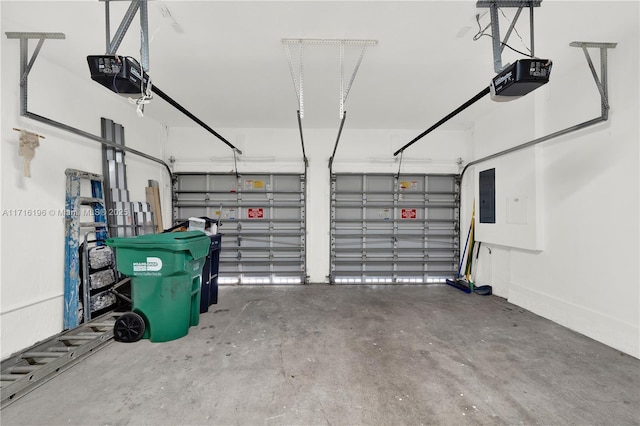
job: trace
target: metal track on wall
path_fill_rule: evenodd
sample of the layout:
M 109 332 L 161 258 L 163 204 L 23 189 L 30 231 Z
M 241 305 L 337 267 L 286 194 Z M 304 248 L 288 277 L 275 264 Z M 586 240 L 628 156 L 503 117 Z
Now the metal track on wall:
M 300 284 L 306 282 L 306 219 L 305 174 L 228 174 L 206 173 L 175 173 L 173 187 L 174 223 L 186 222 L 190 217 L 207 217 L 221 220 L 222 245 L 220 257 L 219 284 Z
M 330 282 L 334 284 L 423 284 L 443 282 L 448 278 L 455 277 L 459 255 L 459 187 L 456 175 L 405 175 L 397 176 L 389 174 L 333 174 L 331 180 L 331 225 Z

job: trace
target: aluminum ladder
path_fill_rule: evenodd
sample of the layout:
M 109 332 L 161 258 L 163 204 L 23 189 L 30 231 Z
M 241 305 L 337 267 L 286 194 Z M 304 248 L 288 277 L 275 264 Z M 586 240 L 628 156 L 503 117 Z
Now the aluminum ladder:
M 113 329 L 115 321 L 120 314 L 112 312 L 98 317 L 92 321 L 81 325 L 72 330 L 68 330 L 39 343 L 2 361 L 0 367 L 0 382 L 1 408 L 3 408 L 95 352 L 107 344 L 113 341 Z

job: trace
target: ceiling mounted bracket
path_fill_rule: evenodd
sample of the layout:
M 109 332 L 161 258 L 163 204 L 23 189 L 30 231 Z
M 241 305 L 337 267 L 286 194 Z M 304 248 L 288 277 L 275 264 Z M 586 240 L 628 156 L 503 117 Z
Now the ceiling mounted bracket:
M 141 43 L 141 63 L 142 67 L 145 72 L 149 72 L 149 47 L 148 24 L 148 13 L 147 0 L 132 0 L 112 40 L 110 34 L 110 0 L 100 0 L 105 2 L 106 38 L 106 54 L 115 55 L 139 8 L 140 11 Z
M 21 115 L 24 115 L 27 111 L 28 76 L 42 47 L 43 44 L 46 39 L 66 39 L 65 33 L 33 32 L 5 32 L 8 39 L 20 39 L 20 66 L 21 110 Z M 35 39 L 39 40 L 37 45 L 30 59 L 28 59 L 28 40 Z
M 346 88 L 344 86 L 344 52 L 345 42 L 341 40 L 340 45 L 340 102 L 339 115 L 340 119 L 343 119 L 345 113 L 344 108 L 345 103 L 353 83 L 358 70 L 361 64 L 367 48 L 370 45 L 367 43 L 362 43 L 360 53 L 350 79 Z M 375 40 L 374 44 L 378 42 Z
M 283 45 L 288 62 L 291 74 L 292 79 L 296 93 L 298 101 L 298 119 L 304 118 L 304 108 L 303 85 L 304 73 L 303 64 L 303 60 L 304 50 L 303 43 L 299 43 L 299 62 L 298 77 L 296 77 L 296 73 L 294 69 L 294 65 L 289 46 L 290 43 L 285 43 L 283 39 Z
M 494 70 L 497 74 L 504 69 L 501 56 L 505 45 L 506 45 L 523 8 L 528 6 L 530 13 L 530 56 L 534 58 L 534 7 L 540 7 L 542 0 L 537 0 L 533 1 L 527 0 L 520 1 L 506 0 L 478 0 L 476 4 L 477 8 L 489 8 L 491 23 L 491 34 L 493 50 L 494 64 Z M 500 40 L 500 34 L 498 8 L 515 8 L 519 8 L 507 32 L 503 41 Z
M 283 38 L 282 41 L 298 100 L 298 108 L 300 112 L 300 118 L 304 118 L 304 45 L 339 45 L 340 72 L 339 105 L 339 116 L 341 120 L 344 116 L 344 106 L 350 90 L 363 59 L 367 47 L 378 43 L 378 40 L 340 39 L 293 38 Z M 359 57 L 346 87 L 345 88 L 344 59 L 346 46 L 357 46 L 361 47 Z M 298 45 L 299 52 L 298 77 L 296 74 L 294 63 L 291 53 L 290 45 Z
M 588 42 L 575 41 L 570 43 L 570 46 L 575 47 L 580 47 L 583 51 L 589 67 L 591 71 L 601 97 L 601 103 L 602 115 L 604 116 L 608 115 L 609 106 L 608 99 L 608 87 L 607 83 L 608 79 L 607 74 L 608 71 L 607 66 L 607 49 L 615 48 L 618 43 L 610 43 Z M 600 48 L 600 76 L 599 78 L 588 50 L 588 48 Z

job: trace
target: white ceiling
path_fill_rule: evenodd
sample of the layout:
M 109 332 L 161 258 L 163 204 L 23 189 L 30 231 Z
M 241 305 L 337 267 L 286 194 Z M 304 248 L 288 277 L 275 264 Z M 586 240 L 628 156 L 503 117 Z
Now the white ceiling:
M 425 129 L 487 86 L 494 73 L 491 38 L 472 39 L 479 29 L 474 16 L 480 12 L 482 26 L 489 24 L 487 9 L 476 7 L 476 1 L 149 1 L 150 73 L 154 83 L 183 106 L 213 128 L 297 128 L 297 98 L 281 38 L 377 39 L 379 44 L 368 48 L 346 103 L 347 127 L 363 129 Z M 46 42 L 40 55 L 65 67 L 81 78 L 90 78 L 85 55 L 105 53 L 105 11 L 103 1 L 2 1 L 2 31 L 45 31 L 66 33 L 66 40 Z M 554 59 L 554 73 L 559 64 L 584 60 L 581 51 L 567 46 L 572 40 L 616 41 L 615 7 L 611 7 L 611 18 L 594 13 L 597 2 L 546 0 L 535 11 L 535 33 L 536 55 Z M 336 45 L 308 45 L 304 52 L 304 128 L 337 128 L 339 121 L 339 51 Z M 157 97 L 145 110 L 146 115 L 170 125 L 196 125 Z M 446 129 L 465 129 L 492 103 L 487 97 L 449 122 Z M 117 54 L 139 57 L 139 18 L 137 14 Z M 525 50 L 529 43 L 528 13 L 526 8 L 516 27 L 523 40 L 513 33 L 508 43 L 519 50 Z M 129 1 L 111 1 L 112 36 L 128 5 Z M 360 51 L 358 47 L 347 46 L 345 50 L 345 77 L 348 82 Z M 510 62 L 522 56 L 505 49 L 503 62 Z M 501 15 L 501 34 L 505 33 L 510 23 Z M 507 7 L 504 12 L 511 20 L 516 10 Z M 163 16 L 162 8 L 168 9 L 172 17 Z M 104 96 L 119 96 L 104 89 Z M 297 64 L 297 47 L 293 47 L 294 59 Z

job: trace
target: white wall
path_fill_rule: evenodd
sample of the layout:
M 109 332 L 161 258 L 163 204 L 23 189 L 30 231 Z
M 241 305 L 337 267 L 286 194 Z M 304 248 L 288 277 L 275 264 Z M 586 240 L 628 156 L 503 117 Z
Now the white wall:
M 553 46 L 540 46 L 555 62 L 550 85 L 514 103 L 496 105 L 478 119 L 472 133 L 438 130 L 407 151 L 401 171 L 409 173 L 458 173 L 457 159 L 478 158 L 600 115 L 599 98 L 580 49 L 567 47 L 572 40 L 611 41 L 620 43 L 609 55 L 609 73 L 611 113 L 609 122 L 545 143 L 539 147 L 470 168 L 463 183 L 463 233 L 468 222 L 473 199 L 477 197 L 477 171 L 497 167 L 500 229 L 478 226 L 478 237 L 484 242 L 477 268 L 476 284 L 491 284 L 499 296 L 634 356 L 640 356 L 639 329 L 640 293 L 636 270 L 640 256 L 638 219 L 639 209 L 638 50 L 638 2 L 612 2 L 546 2 L 535 20 L 538 30 L 561 28 Z M 100 116 L 110 118 L 126 126 L 127 145 L 162 159 L 176 157 L 175 171 L 233 171 L 234 165 L 230 149 L 199 128 L 166 128 L 148 119 L 139 120 L 127 102 L 87 79 L 87 74 L 72 75 L 41 56 L 30 76 L 30 110 L 95 134 L 100 134 Z M 69 167 L 100 173 L 101 166 L 100 146 L 95 142 L 19 117 L 18 41 L 1 37 L 2 124 L 0 149 L 1 185 L 0 209 L 4 212 L 16 209 L 56 210 L 64 208 L 65 185 L 64 170 Z M 61 216 L 37 216 L 1 216 L 0 316 L 2 339 L 1 358 L 62 330 L 64 229 Z M 333 129 L 305 129 L 305 144 L 309 159 L 308 184 L 308 247 L 308 270 L 312 282 L 325 282 L 329 267 L 329 163 L 339 123 Z M 245 152 L 238 162 L 239 172 L 302 172 L 300 140 L 294 121 L 291 129 L 216 129 Z M 334 172 L 398 172 L 398 162 L 391 154 L 424 129 L 375 131 L 350 129 L 348 118 L 334 162 Z M 127 155 L 129 182 L 132 198 L 143 200 L 147 179 L 157 179 L 162 184 L 164 221 L 170 221 L 170 186 L 165 171 L 155 163 Z M 21 159 L 17 156 L 18 134 L 11 127 L 23 128 L 45 135 L 32 163 L 32 178 L 21 177 Z M 526 223 L 506 224 L 508 197 L 523 196 L 527 199 Z M 555 6 L 569 9 L 555 16 L 576 16 L 572 21 L 550 22 Z M 2 16 L 2 31 L 30 30 L 12 27 L 6 16 Z M 76 52 L 69 52 L 69 60 L 82 60 Z
M 1 252 L 0 328 L 2 335 L 0 357 L 4 357 L 62 331 L 64 280 L 64 225 L 62 216 L 48 212 L 63 210 L 65 198 L 65 169 L 73 168 L 101 174 L 101 147 L 97 142 L 19 116 L 19 41 L 3 37 L 1 43 L 2 98 L 0 160 L 2 173 L 0 209 L 7 212 L 22 210 L 18 215 L 8 213 L 0 218 L 2 233 Z M 110 118 L 126 127 L 126 145 L 166 161 L 172 156 L 177 159 L 173 170 L 230 171 L 234 168 L 232 152 L 213 136 L 196 127 L 169 129 L 149 118 L 139 119 L 126 99 L 115 95 L 89 79 L 83 52 L 72 52 L 60 46 L 61 40 L 47 40 L 29 77 L 29 111 L 96 135 L 100 135 L 100 117 Z M 325 282 L 329 269 L 329 176 L 328 161 L 333 149 L 339 124 L 337 118 L 334 129 L 305 129 L 305 144 L 309 161 L 307 218 L 309 223 L 308 248 L 308 272 L 312 282 Z M 237 161 L 240 172 L 304 172 L 298 129 L 294 118 L 291 129 L 216 129 L 246 153 Z M 334 165 L 335 172 L 373 172 L 394 173 L 398 172 L 398 159 L 391 154 L 424 129 L 373 131 L 351 129 L 347 120 Z M 468 132 L 439 131 L 414 147 L 403 158 L 402 173 L 458 173 L 457 157 L 468 159 L 471 154 Z M 171 186 L 166 171 L 156 163 L 127 153 L 127 170 L 131 200 L 144 200 L 144 189 L 148 179 L 158 180 L 162 186 L 163 218 L 166 225 L 171 219 Z M 2 31 L 58 31 L 54 21 L 44 27 L 15 19 L 30 15 L 29 2 L 5 2 L 2 6 Z M 21 176 L 22 160 L 17 154 L 20 133 L 12 131 L 13 126 L 45 135 L 31 165 L 32 178 Z M 102 51 L 103 41 L 100 33 L 85 34 L 74 31 L 66 37 L 88 37 L 96 40 L 94 53 Z M 43 216 L 25 216 L 24 210 L 45 212 Z M 31 54 L 38 41 L 29 41 Z
M 305 150 L 309 163 L 307 178 L 307 262 L 310 281 L 315 283 L 326 282 L 330 269 L 329 257 L 330 243 L 329 235 L 330 219 L 330 184 L 328 162 L 335 145 L 339 123 L 337 121 L 335 129 L 304 129 Z M 238 157 L 237 164 L 239 173 L 258 172 L 285 172 L 304 173 L 301 144 L 298 129 L 216 129 L 220 134 L 244 152 Z M 367 130 L 349 129 L 347 118 L 334 160 L 333 171 L 337 173 L 359 172 L 366 173 L 398 173 L 399 157 L 393 157 L 394 152 L 416 136 L 423 130 Z M 232 151 L 214 137 L 200 129 L 180 127 L 169 128 L 167 155 L 175 158 L 174 171 L 196 171 L 229 172 L 234 170 Z M 459 173 L 457 158 L 469 159 L 471 152 L 468 131 L 440 131 L 433 133 L 407 150 L 403 157 L 401 173 Z
M 0 314 L 2 343 L 1 354 L 2 358 L 60 332 L 63 326 L 64 260 L 65 231 L 63 217 L 57 213 L 65 208 L 65 169 L 72 168 L 102 174 L 101 144 L 19 116 L 19 40 L 7 40 L 3 33 L 1 45 L 2 98 L 1 163 L 1 227 L 2 231 L 1 296 Z M 162 157 L 166 134 L 165 127 L 149 119 L 139 119 L 128 102 L 91 81 L 87 75 L 76 76 L 49 61 L 42 54 L 36 61 L 29 79 L 29 111 L 100 136 L 100 117 L 110 118 L 124 126 L 127 145 L 156 157 Z M 148 179 L 158 180 L 163 188 L 163 208 L 166 220 L 170 220 L 170 184 L 167 172 L 160 164 L 127 153 L 128 181 L 132 200 L 145 201 L 144 189 Z M 18 155 L 19 133 L 11 129 L 15 127 L 28 130 L 44 136 L 31 164 L 31 179 L 22 176 L 22 159 Z M 3 20 L 3 31 L 16 31 L 9 22 Z M 28 216 L 26 210 L 43 216 Z M 57 41 L 49 41 L 44 44 L 42 52 L 46 52 L 47 44 Z M 32 51 L 37 41 L 30 41 Z
M 550 83 L 526 98 L 500 105 L 476 123 L 473 133 L 475 157 L 479 158 L 600 116 L 600 98 L 581 49 L 567 47 L 569 41 L 618 42 L 618 46 L 608 52 L 610 121 L 497 159 L 480 163 L 465 174 L 462 199 L 467 219 L 473 198 L 478 196 L 477 173 L 487 168 L 496 166 L 496 205 L 499 212 L 496 225 L 481 225 L 477 238 L 483 242 L 477 272 L 476 284 L 492 284 L 496 295 L 506 297 L 511 302 L 636 357 L 640 357 L 640 288 L 637 270 L 639 257 L 639 148 L 639 64 L 638 2 L 616 3 L 615 7 L 594 3 L 585 10 L 585 2 L 577 10 L 596 15 L 599 22 L 616 22 L 618 26 L 608 29 L 609 33 L 594 35 L 601 27 L 585 34 L 567 34 L 568 40 L 559 39 Z M 508 225 L 503 213 L 509 196 L 521 194 L 534 202 L 528 224 Z M 596 69 L 600 71 L 598 50 L 590 50 Z M 512 105 L 507 126 L 502 113 Z

